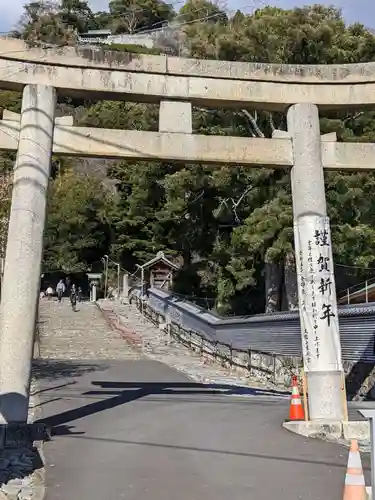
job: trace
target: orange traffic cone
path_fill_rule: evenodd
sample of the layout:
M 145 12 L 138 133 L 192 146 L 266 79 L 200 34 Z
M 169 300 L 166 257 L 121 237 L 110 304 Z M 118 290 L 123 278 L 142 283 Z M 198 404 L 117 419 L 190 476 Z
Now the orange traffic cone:
M 347 471 L 345 479 L 345 483 L 343 500 L 366 500 L 367 497 L 365 483 L 360 455 L 357 440 L 352 440 L 348 459 Z
M 292 376 L 292 393 L 290 405 L 289 420 L 304 420 L 304 411 L 301 400 L 298 387 L 298 380 L 296 376 Z

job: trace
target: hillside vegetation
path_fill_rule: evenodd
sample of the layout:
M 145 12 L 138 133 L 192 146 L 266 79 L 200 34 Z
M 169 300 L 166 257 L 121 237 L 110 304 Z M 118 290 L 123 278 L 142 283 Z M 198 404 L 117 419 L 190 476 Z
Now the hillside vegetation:
M 196 297 L 208 297 L 210 306 L 222 314 L 256 313 L 296 307 L 290 171 L 243 167 L 209 166 L 200 164 L 178 165 L 174 163 L 68 159 L 54 158 L 45 241 L 45 270 L 83 271 L 96 267 L 105 253 L 130 271 L 160 250 L 171 256 L 180 256 L 184 265 L 174 285 L 178 293 Z M 15 36 L 22 37 L 31 43 L 75 44 L 78 33 L 88 29 L 111 28 L 114 33 L 140 33 L 173 21 L 180 34 L 178 52 L 198 58 L 238 61 L 301 64 L 335 64 L 374 61 L 375 57 L 375 36 L 361 24 L 346 26 L 339 10 L 318 5 L 291 10 L 269 7 L 250 13 L 238 11 L 231 17 L 215 4 L 205 0 L 190 0 L 176 13 L 170 5 L 158 0 L 114 0 L 109 3 L 109 11 L 93 13 L 85 1 L 63 0 L 60 6 L 52 3 L 33 2 L 25 6 L 25 12 Z M 330 172 L 326 174 L 326 190 L 332 227 L 338 289 L 371 275 L 375 262 L 375 176 L 371 173 L 351 173 Z M 64 100 L 59 103 L 59 114 L 73 114 L 76 125 L 157 131 L 158 106 L 124 102 L 91 102 Z M 193 108 L 193 133 L 253 137 L 270 137 L 274 128 L 285 129 L 287 120 L 282 114 L 259 111 Z M 356 112 L 321 114 L 321 134 L 336 131 L 340 141 L 375 141 L 375 115 L 373 111 Z M 9 204 L 9 178 L 15 155 L 2 153 L 0 163 L 4 188 L 0 192 L 1 244 L 6 230 L 6 215 Z M 20 111 L 20 94 L 0 91 L 0 107 Z M 343 271 L 343 266 L 356 266 L 355 277 Z M 123 50 L 132 50 L 128 44 Z M 138 45 L 135 52 L 143 51 Z

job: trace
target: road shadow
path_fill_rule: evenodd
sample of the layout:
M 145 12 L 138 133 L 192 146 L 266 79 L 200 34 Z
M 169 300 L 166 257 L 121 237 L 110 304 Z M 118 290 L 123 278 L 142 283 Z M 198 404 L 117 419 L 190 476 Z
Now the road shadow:
M 310 459 L 309 457 L 297 456 L 292 453 L 288 454 L 287 451 L 283 456 L 282 452 L 278 455 L 274 455 L 258 453 L 211 448 L 178 445 L 172 444 L 127 440 L 79 435 L 83 433 L 72 433 L 71 436 L 77 439 L 122 445 L 138 446 L 148 448 L 166 449 L 191 452 L 202 453 L 212 455 L 223 455 L 247 458 L 255 458 L 266 462 L 271 461 L 275 461 L 305 464 L 310 465 L 318 465 L 337 468 L 344 469 L 346 465 L 346 458 L 343 459 L 341 463 L 337 461 L 330 461 Z M 371 471 L 370 465 L 364 464 L 363 471 Z
M 73 377 L 78 377 L 90 372 L 107 370 L 108 365 L 101 363 L 100 364 L 87 362 L 83 363 L 78 361 L 51 359 L 34 359 L 32 367 L 32 373 L 36 380 L 55 380 Z
M 288 392 L 247 387 L 242 387 L 226 384 L 206 384 L 191 382 L 170 383 L 154 382 L 122 382 L 100 381 L 92 381 L 92 386 L 100 388 L 83 392 L 81 397 L 94 396 L 97 398 L 104 397 L 98 401 L 95 401 L 86 405 L 44 418 L 38 421 L 45 423 L 51 430 L 51 435 L 58 435 L 71 434 L 70 428 L 65 425 L 70 422 L 96 414 L 148 396 L 168 396 L 169 398 L 178 397 L 182 395 L 208 396 L 237 395 L 265 396 L 288 397 Z

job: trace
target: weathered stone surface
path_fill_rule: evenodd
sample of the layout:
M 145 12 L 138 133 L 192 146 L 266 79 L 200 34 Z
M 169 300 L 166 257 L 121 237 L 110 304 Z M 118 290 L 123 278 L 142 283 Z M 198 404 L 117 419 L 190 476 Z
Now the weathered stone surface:
M 40 359 L 46 359 L 50 358 L 59 359 L 83 360 L 88 359 L 137 359 L 141 357 L 140 353 L 122 339 L 120 335 L 108 326 L 100 311 L 95 304 L 87 303 L 78 303 L 77 312 L 73 312 L 68 300 L 64 299 L 61 304 L 56 301 L 41 301 L 40 308 L 41 325 L 40 330 Z
M 33 488 L 29 487 L 25 487 L 27 488 L 22 488 L 20 492 L 19 491 L 18 499 L 21 500 L 31 500 L 35 497 Z
M 306 437 L 315 438 L 336 442 L 344 446 L 349 447 L 352 439 L 357 439 L 361 451 L 366 453 L 371 451 L 370 433 L 370 429 L 368 421 L 335 422 L 313 421 L 308 422 L 304 421 L 288 421 L 283 423 L 284 428 L 292 432 Z
M 48 183 L 50 174 L 53 134 L 53 124 L 56 102 L 56 89 L 43 85 L 27 85 L 23 91 L 19 143 L 16 164 L 14 170 L 11 209 L 9 219 L 4 275 L 2 284 L 0 310 L 1 339 L 0 348 L 1 370 L 0 389 L 2 396 L 1 412 L 2 422 L 26 422 L 28 417 L 29 383 L 29 371 L 23 368 L 30 365 L 35 328 L 37 301 L 39 294 L 44 224 L 46 216 L 46 204 Z M 17 296 L 13 293 L 16 288 Z
M 343 437 L 347 440 L 356 439 L 360 441 L 368 441 L 370 438 L 370 428 L 369 421 L 365 420 L 363 421 L 357 421 L 343 422 Z
M 205 102 L 210 106 L 222 107 L 255 106 L 279 111 L 297 102 L 313 102 L 325 108 L 350 107 L 369 107 L 374 105 L 374 63 L 346 65 L 282 65 L 185 59 L 174 57 L 120 54 L 116 52 L 106 52 L 86 48 L 61 50 L 57 49 L 27 48 L 22 41 L 3 37 L 0 44 L 2 52 L 6 54 L 6 58 L 0 57 L 0 79 L 11 89 L 18 90 L 25 84 L 42 83 L 56 87 L 69 93 L 73 90 L 87 98 L 87 92 L 99 98 L 118 97 L 127 100 L 132 99 L 158 102 L 162 99 L 188 99 L 200 105 Z M 10 53 L 13 61 L 9 61 Z
M 145 55 L 111 51 L 110 48 L 81 46 L 69 47 L 31 47 L 22 40 L 5 37 L 0 37 L 0 55 L 4 54 L 9 59 L 24 61 L 44 62 L 50 64 L 54 64 L 93 68 L 112 69 L 134 72 L 167 73 L 171 75 L 202 76 L 229 79 L 236 78 L 244 80 L 279 82 L 316 83 L 328 82 L 333 83 L 366 83 L 374 81 L 375 67 L 374 62 L 366 63 L 331 65 L 318 65 L 314 64 L 302 65 L 259 63 L 239 62 L 193 59 L 182 57 L 172 57 L 165 55 Z
M 11 479 L 8 483 L 1 486 L 1 490 L 7 495 L 18 495 L 18 494 L 21 490 L 23 486 L 22 479 Z
M 0 425 L 0 435 L 4 435 L 3 444 L 4 448 L 14 448 L 19 449 L 25 446 L 31 447 L 34 441 L 41 441 L 45 440 L 49 437 L 46 425 L 45 424 L 37 423 L 30 423 L 26 424 L 14 424 Z M 13 460 L 26 460 L 28 455 L 24 454 L 16 458 Z
M 127 335 L 134 335 L 134 331 L 141 340 L 141 348 L 144 355 L 150 358 L 166 364 L 184 373 L 197 382 L 221 384 L 236 387 L 236 391 L 232 391 L 237 397 L 240 391 L 243 396 L 249 395 L 257 388 L 261 389 L 266 397 L 265 389 L 273 390 L 273 396 L 277 398 L 289 398 L 288 393 L 277 391 L 277 387 L 270 380 L 250 377 L 248 373 L 232 370 L 227 366 L 222 366 L 200 355 L 199 349 L 192 351 L 187 347 L 175 341 L 169 335 L 167 330 L 161 330 L 145 319 L 133 304 L 122 304 L 116 301 L 104 301 L 99 301 L 99 306 L 105 311 L 114 313 L 119 318 L 125 340 L 127 339 Z M 231 391 L 227 390 L 227 394 L 231 394 Z
M 162 101 L 161 100 L 159 112 L 159 131 L 164 132 L 188 134 L 192 134 L 192 107 L 190 102 Z
M 297 434 L 307 437 L 317 438 L 331 440 L 335 440 L 339 439 L 342 435 L 342 421 L 335 422 L 331 421 L 323 422 L 325 421 L 289 421 L 283 423 L 283 427 L 288 430 Z
M 33 492 L 32 500 L 42 500 L 44 497 L 46 492 L 46 488 L 43 486 L 36 486 L 34 484 L 32 488 Z
M 14 448 L 5 448 L 0 450 L 0 500 L 26 500 L 29 498 L 33 500 L 42 500 L 45 492 L 44 485 L 44 468 L 33 470 L 37 467 L 43 467 L 39 449 L 23 445 Z M 38 405 L 36 381 L 32 379 L 30 393 L 30 405 L 28 419 L 30 423 L 41 414 Z
M 45 473 L 44 469 L 39 469 L 35 471 L 34 472 L 32 476 L 32 483 L 35 489 L 43 487 L 45 479 Z

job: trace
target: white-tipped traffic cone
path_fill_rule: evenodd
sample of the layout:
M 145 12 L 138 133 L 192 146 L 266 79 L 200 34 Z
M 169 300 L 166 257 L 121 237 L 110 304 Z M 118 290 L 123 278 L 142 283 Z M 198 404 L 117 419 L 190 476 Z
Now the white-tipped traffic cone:
M 351 440 L 351 447 L 349 453 L 346 477 L 345 478 L 345 483 L 343 500 L 366 500 L 367 498 L 365 483 L 360 455 L 357 440 Z

